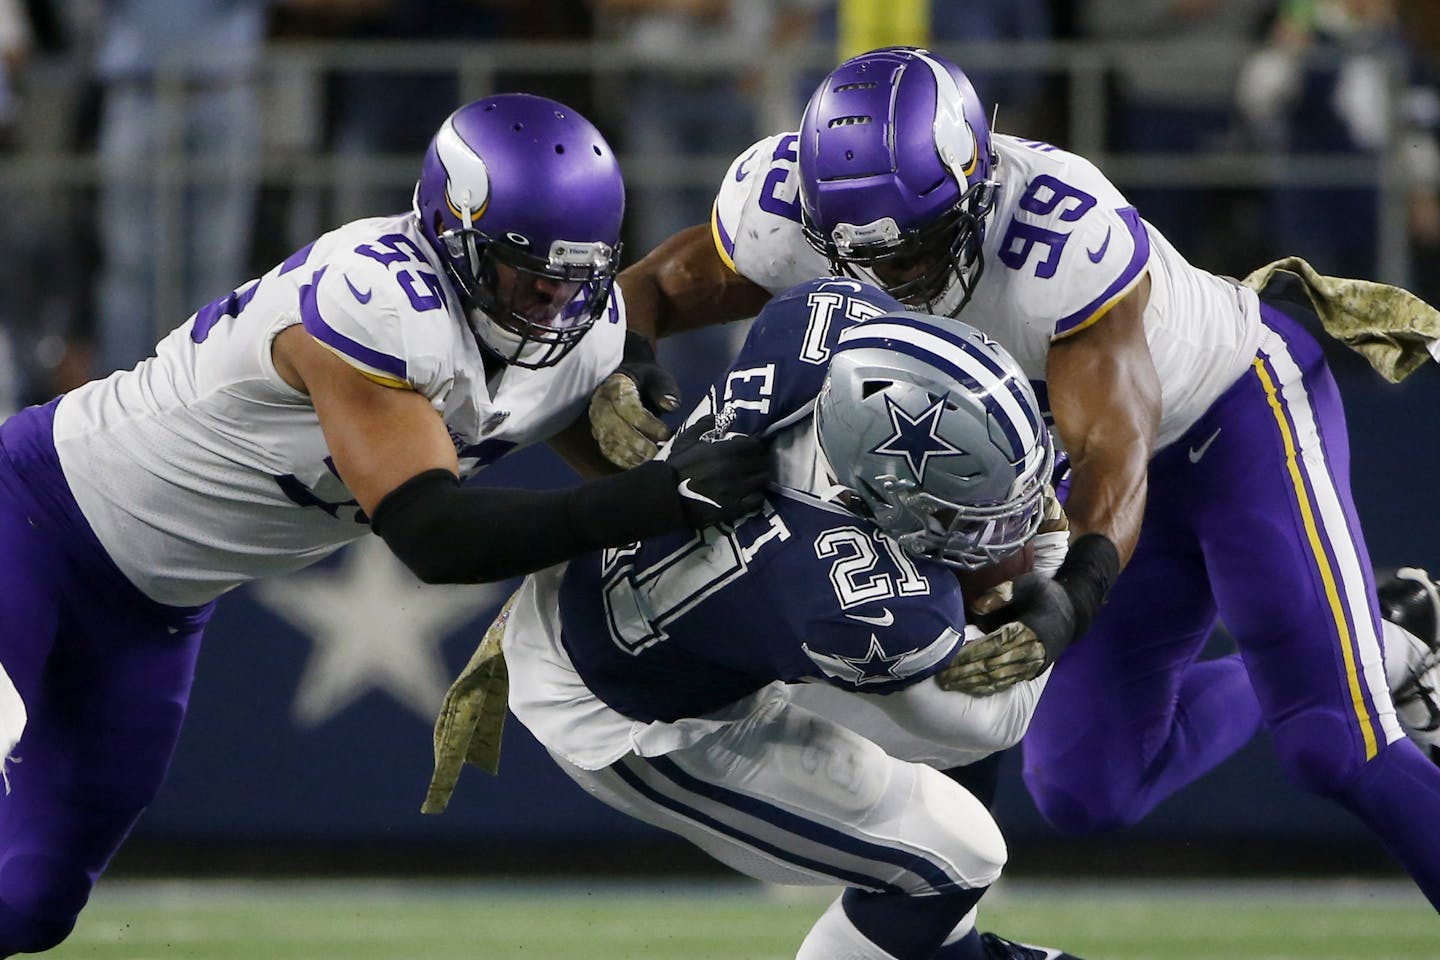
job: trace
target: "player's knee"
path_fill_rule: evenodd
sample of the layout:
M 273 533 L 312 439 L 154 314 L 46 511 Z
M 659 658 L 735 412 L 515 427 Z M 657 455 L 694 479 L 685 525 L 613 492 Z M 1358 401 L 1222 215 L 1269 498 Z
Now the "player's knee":
M 1353 735 L 1345 719 L 1330 711 L 1308 710 L 1288 718 L 1273 729 L 1274 744 L 1281 767 L 1292 781 L 1304 789 L 1322 796 L 1332 797 L 1345 793 L 1360 775 L 1365 760 L 1353 746 Z
M 942 827 L 948 837 L 937 837 L 930 841 L 938 851 L 944 854 L 961 881 L 957 886 L 967 889 L 988 886 L 997 880 L 1008 858 L 1008 848 L 1000 828 L 984 804 L 933 768 L 916 765 L 915 797 L 934 823 Z M 937 892 L 950 893 L 949 887 Z
M 74 927 L 77 916 L 87 901 L 93 884 L 91 876 L 80 866 L 57 858 L 36 854 L 11 857 L 0 870 L 0 956 L 21 952 L 37 952 L 49 949 L 64 940 Z
M 1135 804 L 1126 802 L 1126 794 L 1114 789 L 1103 789 L 1101 784 L 1088 783 L 1080 790 L 1068 783 L 1027 767 L 1023 776 L 1028 791 L 1042 816 L 1057 832 L 1067 836 L 1089 836 L 1118 830 L 1136 823 L 1142 814 L 1135 811 Z

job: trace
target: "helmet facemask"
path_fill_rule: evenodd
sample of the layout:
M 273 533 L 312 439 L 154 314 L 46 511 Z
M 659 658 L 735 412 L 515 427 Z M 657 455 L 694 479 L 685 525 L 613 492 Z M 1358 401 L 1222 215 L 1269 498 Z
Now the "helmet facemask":
M 871 518 L 910 554 L 969 571 L 985 567 L 1013 554 L 1033 536 L 1042 520 L 1045 481 L 1053 466 L 1053 451 L 1047 435 L 1043 461 L 1027 476 L 1016 496 L 1003 501 L 967 504 L 947 500 L 919 488 L 913 481 L 890 474 L 879 475 L 871 482 L 862 480 L 857 492 Z
M 970 187 L 948 211 L 917 230 L 901 230 L 890 217 L 863 226 L 841 223 L 827 236 L 807 222 L 804 231 L 811 245 L 826 258 L 833 273 L 875 284 L 908 306 L 929 313 L 953 317 L 968 303 L 985 267 L 982 249 L 985 225 L 994 204 L 998 186 L 994 180 L 983 180 Z
M 913 555 L 963 569 L 980 568 L 1012 554 L 1029 540 L 1043 519 L 1044 493 L 1054 467 L 1053 443 L 1031 386 L 1017 363 L 997 343 L 957 319 L 909 314 L 890 314 L 857 323 L 842 334 L 815 410 L 817 444 L 836 483 L 854 492 L 847 505 L 868 517 Z
M 569 243 L 557 240 L 547 257 L 538 256 L 508 241 L 492 239 L 477 229 L 458 228 L 437 233 L 445 249 L 448 271 L 458 287 L 473 329 L 484 345 L 508 364 L 528 368 L 551 366 L 572 350 L 606 309 L 618 264 L 618 250 L 603 243 Z

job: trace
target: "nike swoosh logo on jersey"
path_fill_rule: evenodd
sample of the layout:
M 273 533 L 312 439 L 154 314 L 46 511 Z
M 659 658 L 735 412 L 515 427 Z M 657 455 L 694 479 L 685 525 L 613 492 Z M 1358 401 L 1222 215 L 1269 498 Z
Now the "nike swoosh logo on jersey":
M 750 170 L 748 169 L 750 162 L 755 155 L 753 150 L 744 157 L 736 169 L 735 178 L 736 183 L 742 182 L 749 174 Z
M 1215 432 L 1199 446 L 1192 446 L 1189 451 L 1189 458 L 1191 463 L 1198 463 L 1208 450 L 1211 445 L 1219 436 L 1223 428 L 1218 428 Z
M 852 613 L 844 614 L 850 618 L 868 624 L 880 627 L 887 627 L 893 624 L 895 619 L 892 611 L 887 608 L 882 608 L 882 616 L 869 616 Z
M 694 490 L 691 485 L 692 481 L 690 477 L 682 481 L 677 490 L 680 495 L 685 498 L 711 505 L 717 509 L 721 509 L 721 504 L 710 498 Z
M 1107 232 L 1103 241 L 1098 250 L 1091 251 L 1087 249 L 1087 255 L 1092 263 L 1099 263 L 1104 257 L 1110 242 L 1112 228 L 1107 228 Z
M 355 299 L 361 304 L 367 304 L 372 298 L 373 294 L 373 290 L 367 291 L 363 294 L 357 289 L 349 279 L 347 274 L 345 281 Z

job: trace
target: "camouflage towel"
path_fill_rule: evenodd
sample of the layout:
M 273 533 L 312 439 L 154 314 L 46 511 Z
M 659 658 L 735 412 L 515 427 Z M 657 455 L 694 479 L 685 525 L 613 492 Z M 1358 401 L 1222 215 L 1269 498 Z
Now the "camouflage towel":
M 1394 384 L 1403 380 L 1430 359 L 1440 360 L 1440 312 L 1405 289 L 1373 281 L 1337 278 L 1318 274 L 1305 260 L 1291 256 L 1268 264 L 1246 277 L 1243 284 L 1259 292 L 1275 281 L 1301 286 L 1327 334 L 1361 353 L 1382 376 Z
M 508 673 L 501 649 L 501 639 L 518 591 L 507 600 L 464 669 L 446 693 L 434 727 L 434 770 L 421 813 L 440 814 L 447 808 L 462 769 L 467 762 L 492 774 L 498 773 L 499 757 L 508 701 Z

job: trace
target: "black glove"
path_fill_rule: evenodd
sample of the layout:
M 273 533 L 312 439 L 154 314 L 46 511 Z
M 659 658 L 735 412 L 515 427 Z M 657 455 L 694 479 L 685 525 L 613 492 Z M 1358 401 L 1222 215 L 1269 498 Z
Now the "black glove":
M 1013 597 L 1009 610 L 1010 618 L 1019 621 L 1031 630 L 1044 648 L 1046 664 L 1052 662 L 1075 639 L 1077 622 L 1073 602 L 1065 587 L 1053 579 L 1034 573 L 1028 573 L 1015 578 Z
M 640 398 L 646 409 L 655 415 L 672 412 L 679 407 L 681 400 L 681 390 L 675 377 L 667 370 L 658 364 L 654 348 L 645 336 L 627 330 L 621 363 L 616 372 L 630 377 L 636 384 Z
M 685 525 L 695 528 L 738 518 L 759 508 L 763 502 L 765 485 L 771 480 L 771 467 L 766 445 L 757 438 L 737 434 L 723 439 L 706 439 L 703 435 L 715 427 L 714 415 L 698 420 L 675 437 L 669 456 L 664 462 L 675 472 L 678 505 Z

